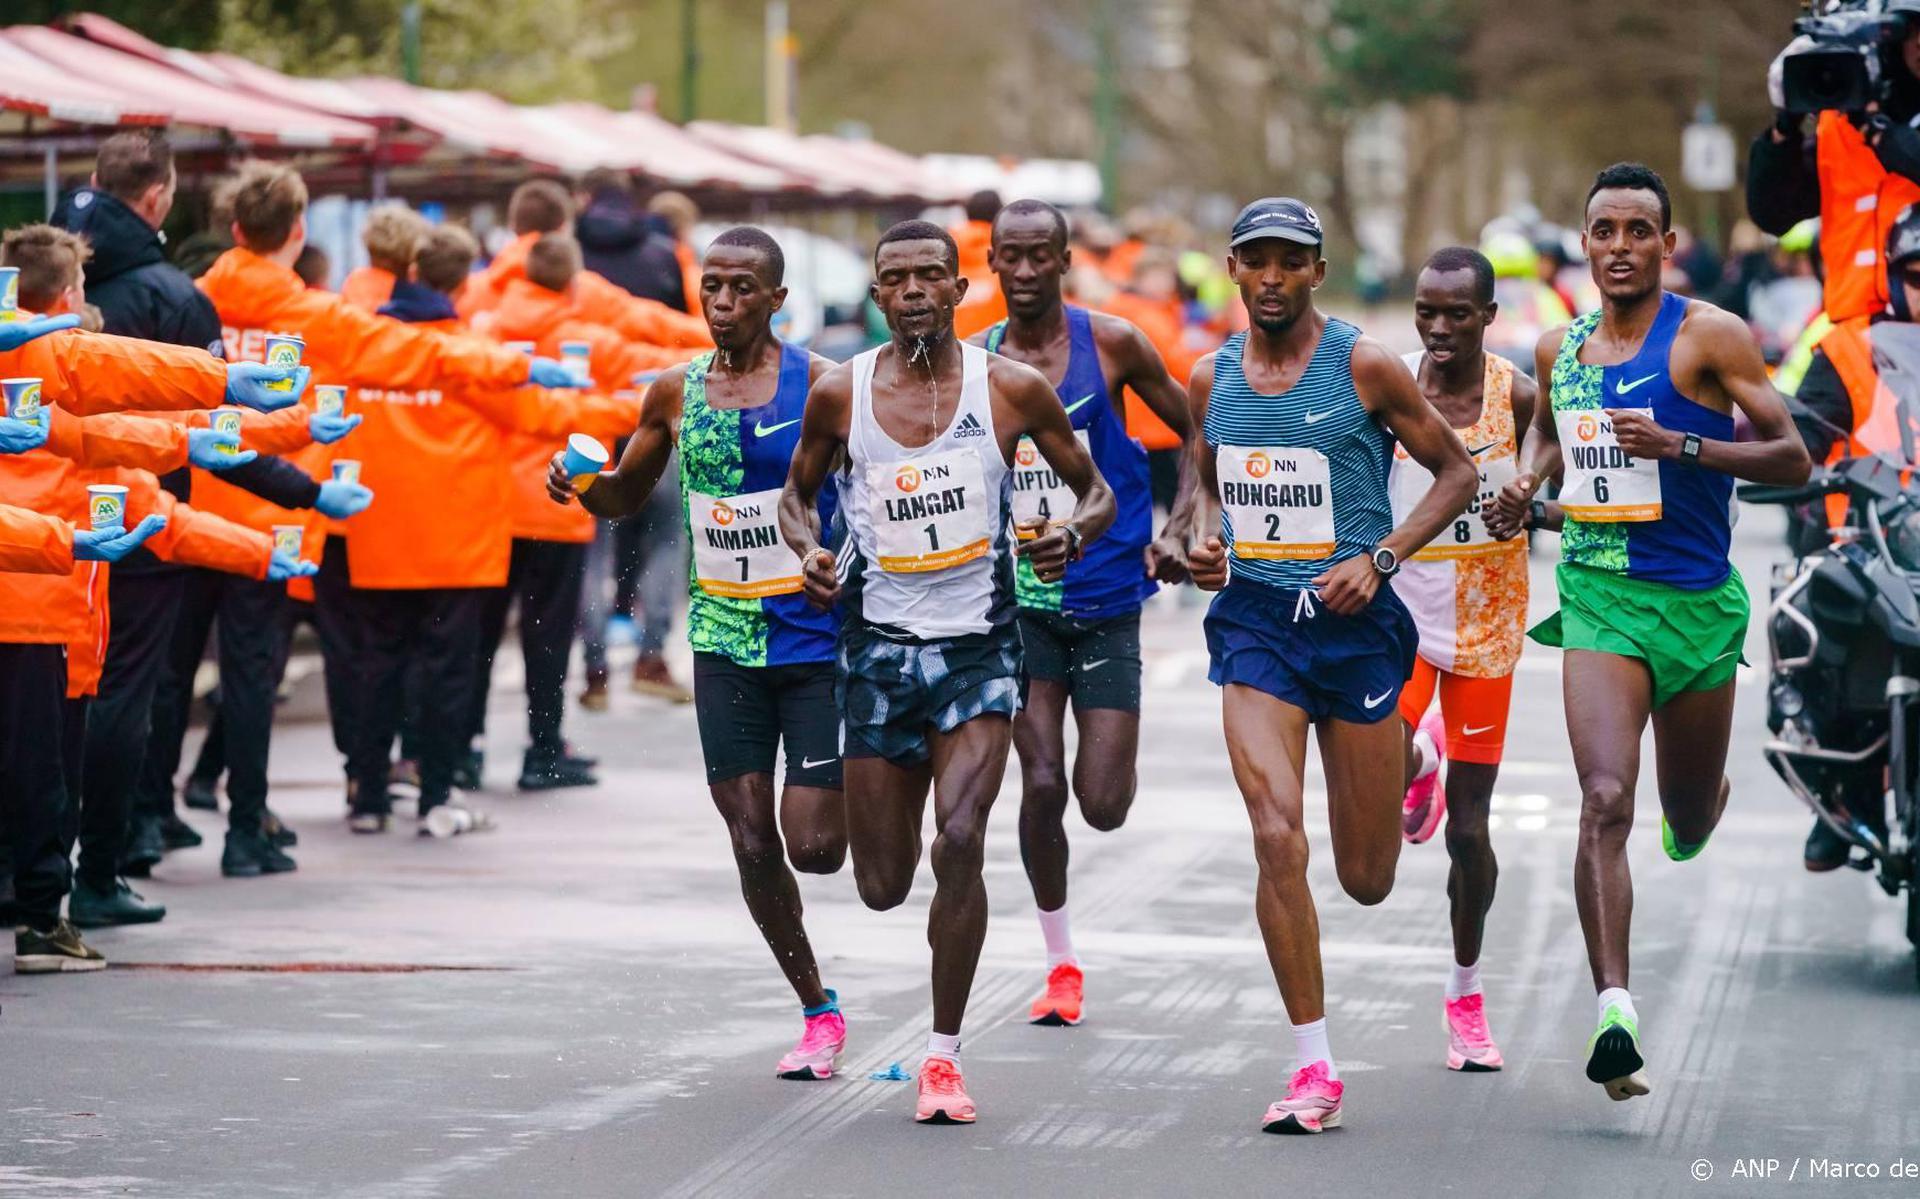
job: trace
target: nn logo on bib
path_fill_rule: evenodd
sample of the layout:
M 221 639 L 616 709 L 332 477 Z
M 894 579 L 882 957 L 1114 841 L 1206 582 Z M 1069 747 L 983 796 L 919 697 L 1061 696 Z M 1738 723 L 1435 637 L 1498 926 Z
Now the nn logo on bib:
M 953 432 L 955 439 L 985 437 L 987 432 L 973 413 L 967 413 Z

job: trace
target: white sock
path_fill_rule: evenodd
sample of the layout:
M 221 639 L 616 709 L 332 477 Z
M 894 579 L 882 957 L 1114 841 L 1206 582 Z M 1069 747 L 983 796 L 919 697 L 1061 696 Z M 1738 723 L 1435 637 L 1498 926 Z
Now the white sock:
M 1626 1019 L 1637 1024 L 1637 1014 L 1630 993 L 1625 988 L 1607 988 L 1598 994 L 1598 1007 L 1599 1019 L 1604 1020 L 1609 1006 L 1617 1006 Z
M 1419 729 L 1413 734 L 1412 743 L 1416 761 L 1415 779 L 1425 778 L 1437 770 L 1440 763 L 1440 754 L 1427 729 Z
M 960 1047 L 960 1037 L 956 1035 L 949 1035 L 930 1032 L 927 1044 L 926 1057 L 941 1057 L 957 1063 Z
M 1463 966 L 1456 963 L 1452 964 L 1446 991 L 1446 999 L 1453 1000 L 1468 995 L 1481 993 L 1480 970 L 1478 961 L 1471 965 Z
M 1338 1080 L 1339 1076 L 1331 1054 L 1327 1031 L 1326 1017 L 1308 1023 L 1290 1025 L 1296 1048 L 1295 1068 L 1300 1069 L 1316 1061 L 1327 1063 L 1329 1080 Z
M 1065 962 L 1077 962 L 1071 939 L 1068 908 L 1064 904 L 1058 909 L 1053 911 L 1039 910 L 1038 917 L 1046 947 L 1049 970 Z

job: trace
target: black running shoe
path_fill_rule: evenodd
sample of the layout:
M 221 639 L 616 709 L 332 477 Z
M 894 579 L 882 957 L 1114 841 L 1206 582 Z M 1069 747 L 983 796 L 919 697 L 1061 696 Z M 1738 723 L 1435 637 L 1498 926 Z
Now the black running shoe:
M 170 811 L 159 823 L 159 835 L 166 850 L 170 851 L 198 847 L 204 843 L 202 836 L 175 813 Z
M 70 921 L 77 927 L 87 929 L 158 922 L 164 918 L 167 910 L 164 905 L 147 901 L 123 879 L 116 879 L 111 887 L 98 887 L 76 879 L 69 897 Z
M 15 929 L 16 944 L 14 963 L 15 974 L 33 974 L 99 971 L 105 969 L 107 964 L 103 955 L 86 945 L 73 925 L 64 919 L 58 919 L 51 929 L 44 931 L 22 926 Z
M 523 763 L 523 769 L 518 781 L 518 788 L 523 791 L 538 791 L 598 785 L 598 780 L 592 769 L 578 761 L 552 753 L 538 754 L 529 751 Z
M 167 849 L 160 822 L 150 817 L 133 819 L 128 840 L 121 854 L 120 874 L 126 877 L 146 878 L 150 876 L 152 867 L 161 862 Z
M 298 834 L 269 809 L 263 815 L 261 830 L 263 836 L 277 848 L 284 849 L 298 845 Z
M 217 780 L 210 781 L 190 776 L 182 790 L 182 800 L 186 807 L 193 810 L 218 811 L 219 805 L 216 792 Z
M 295 861 L 258 832 L 228 830 L 221 865 L 223 875 L 230 877 L 255 877 L 265 874 L 292 872 L 298 867 Z

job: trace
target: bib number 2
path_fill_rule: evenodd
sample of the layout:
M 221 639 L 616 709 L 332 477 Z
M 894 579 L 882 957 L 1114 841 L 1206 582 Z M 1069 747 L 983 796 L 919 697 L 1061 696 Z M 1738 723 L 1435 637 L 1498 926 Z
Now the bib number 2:
M 1303 448 L 1220 446 L 1215 459 L 1224 517 L 1232 536 L 1232 555 L 1240 559 L 1313 560 L 1330 557 L 1337 549 L 1328 459 L 1317 451 Z

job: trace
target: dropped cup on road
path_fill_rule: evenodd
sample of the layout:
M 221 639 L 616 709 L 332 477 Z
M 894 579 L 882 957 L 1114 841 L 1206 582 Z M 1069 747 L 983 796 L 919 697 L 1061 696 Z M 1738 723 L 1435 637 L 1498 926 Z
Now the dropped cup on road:
M 125 528 L 125 507 L 128 490 L 125 486 L 110 484 L 95 484 L 88 486 L 89 503 L 88 508 L 91 527 L 95 531 L 120 530 Z
M 598 440 L 587 434 L 576 433 L 569 437 L 563 459 L 563 466 L 571 479 L 576 493 L 584 493 L 592 484 L 611 459 L 608 451 Z
M 331 477 L 334 482 L 350 484 L 359 484 L 362 463 L 358 460 L 349 460 L 343 459 L 334 461 L 331 465 Z
M 561 363 L 581 386 L 590 385 L 592 380 L 590 367 L 591 343 L 583 340 L 570 340 L 560 342 Z
M 476 830 L 475 814 L 468 809 L 454 804 L 441 804 L 430 809 L 424 819 L 424 830 L 434 838 L 445 839 Z
M 0 396 L 4 396 L 4 415 L 17 420 L 28 421 L 37 420 L 42 408 L 42 379 L 30 377 L 0 379 Z
M 270 526 L 274 553 L 298 560 L 303 546 L 304 526 L 300 524 L 277 524 Z
M 18 268 L 10 267 L 0 267 L 0 323 L 15 321 L 19 319 L 18 303 Z
M 266 365 L 291 369 L 300 366 L 304 353 L 304 340 L 299 334 L 281 333 L 268 335 L 266 339 L 265 358 Z M 294 382 L 290 379 L 284 382 L 263 384 L 267 390 L 282 392 L 293 391 Z
M 347 388 L 343 385 L 325 384 L 315 386 L 315 410 L 318 415 L 337 417 L 345 414 Z
M 210 427 L 215 433 L 231 434 L 237 439 L 241 432 L 242 422 L 242 409 L 235 407 L 223 407 L 213 410 L 209 419 Z M 237 456 L 240 450 L 237 440 L 231 445 L 224 445 L 217 447 L 219 453 L 229 456 Z

